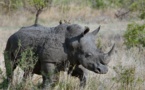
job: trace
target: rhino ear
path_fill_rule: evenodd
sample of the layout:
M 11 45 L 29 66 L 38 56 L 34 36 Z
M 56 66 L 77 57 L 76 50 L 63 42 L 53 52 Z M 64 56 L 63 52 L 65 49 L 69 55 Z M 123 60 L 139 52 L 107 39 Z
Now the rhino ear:
M 89 27 L 86 26 L 84 32 L 83 33 L 84 35 L 90 31 Z
M 95 35 L 99 32 L 100 28 L 100 25 L 97 29 L 92 32 L 93 35 Z
M 90 29 L 88 29 L 90 28 L 86 26 L 84 32 L 83 32 L 79 35 L 79 39 L 83 37 L 84 35 L 88 33 Z

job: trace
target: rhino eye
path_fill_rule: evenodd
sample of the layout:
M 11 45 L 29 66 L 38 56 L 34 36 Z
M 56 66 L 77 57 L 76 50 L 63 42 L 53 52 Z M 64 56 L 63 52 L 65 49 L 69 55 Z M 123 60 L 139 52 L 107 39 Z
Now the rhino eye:
M 85 58 L 89 57 L 93 55 L 90 53 L 86 53 L 85 57 L 87 57 Z

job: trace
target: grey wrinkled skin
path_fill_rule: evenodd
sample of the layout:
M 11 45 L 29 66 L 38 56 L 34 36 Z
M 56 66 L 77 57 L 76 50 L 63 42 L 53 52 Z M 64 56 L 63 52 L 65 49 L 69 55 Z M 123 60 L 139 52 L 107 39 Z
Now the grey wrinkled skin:
M 89 33 L 89 28 L 87 27 L 84 28 L 79 25 L 75 24 L 65 24 L 65 23 L 59 25 L 55 27 L 50 27 L 52 28 L 41 26 L 41 25 L 25 27 L 22 28 L 18 31 L 9 37 L 5 51 L 7 54 L 7 58 L 5 55 L 5 61 L 7 76 L 9 80 L 12 79 L 13 70 L 15 69 L 17 65 L 17 60 L 22 57 L 20 56 L 23 51 L 29 47 L 32 47 L 35 54 L 38 58 L 38 61 L 35 66 L 33 70 L 33 73 L 37 74 L 41 74 L 43 77 L 43 88 L 45 89 L 50 86 L 55 82 L 54 77 L 59 71 L 64 70 L 66 69 L 64 68 L 69 68 L 68 73 L 79 78 L 80 80 L 80 84 L 81 86 L 85 86 L 86 82 L 86 78 L 84 74 L 84 72 L 80 67 L 79 69 L 79 65 L 81 65 L 87 69 L 99 74 L 106 74 L 108 71 L 107 65 L 109 62 L 108 58 L 111 54 L 113 50 L 114 46 L 114 44 L 112 48 L 108 53 L 104 53 L 101 51 L 97 49 L 95 42 L 95 37 L 98 32 L 100 28 L 100 27 L 95 30 L 94 31 Z M 19 52 L 15 53 L 19 46 L 18 44 L 19 40 L 21 42 L 21 46 Z

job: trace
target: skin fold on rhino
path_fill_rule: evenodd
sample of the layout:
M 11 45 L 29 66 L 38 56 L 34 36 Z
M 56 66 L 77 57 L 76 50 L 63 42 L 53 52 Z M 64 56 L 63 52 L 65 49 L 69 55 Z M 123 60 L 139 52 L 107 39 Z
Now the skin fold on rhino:
M 95 43 L 96 35 L 99 32 L 100 28 L 99 26 L 96 30 L 92 31 L 94 32 L 89 32 L 89 28 L 87 27 L 81 27 L 81 26 L 77 24 L 73 24 L 59 23 L 61 24 L 55 27 L 45 27 L 40 25 L 34 26 L 24 27 L 9 37 L 6 47 L 5 52 L 5 62 L 6 70 L 8 81 L 11 81 L 14 69 L 15 69 L 18 63 L 16 63 L 17 61 L 21 59 L 21 55 L 28 47 L 33 49 L 31 50 L 35 53 L 34 55 L 38 57 L 38 60 L 32 72 L 33 73 L 37 74 L 41 74 L 43 78 L 43 89 L 45 89 L 50 86 L 54 83 L 54 76 L 59 72 L 65 70 L 65 68 L 68 68 L 68 74 L 70 74 L 79 78 L 80 80 L 80 86 L 85 86 L 86 82 L 86 78 L 84 74 L 84 70 L 83 70 L 78 66 L 82 65 L 85 68 L 96 73 L 101 74 L 106 74 L 108 71 L 107 64 L 108 64 L 110 60 L 108 58 L 111 54 L 113 50 L 115 45 L 113 45 L 111 49 L 108 53 L 104 53 L 98 49 L 97 48 Z M 19 46 L 19 40 L 21 43 L 21 47 L 19 49 Z M 15 53 L 18 48 L 20 52 L 16 53 Z M 30 72 L 25 71 L 25 75 L 26 75 Z

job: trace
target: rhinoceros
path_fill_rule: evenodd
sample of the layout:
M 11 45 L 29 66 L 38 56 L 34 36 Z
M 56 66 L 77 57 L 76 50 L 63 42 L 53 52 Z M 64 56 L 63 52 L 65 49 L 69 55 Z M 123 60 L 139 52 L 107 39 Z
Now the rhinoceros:
M 106 74 L 108 71 L 107 64 L 109 63 L 110 59 L 107 58 L 110 57 L 115 45 L 115 43 L 112 47 L 109 52 L 105 53 L 104 53 L 96 47 L 95 41 L 96 37 L 96 35 L 100 29 L 100 27 L 99 27 L 95 30 L 91 32 L 88 31 L 91 30 L 87 27 L 83 27 L 77 24 L 71 24 L 61 23 L 61 24 L 54 27 L 47 27 L 40 25 L 34 26 L 34 25 L 26 27 L 23 27 L 12 35 L 8 39 L 5 51 L 5 60 L 6 72 L 8 80 L 9 81 L 11 81 L 14 69 L 15 69 L 18 64 L 19 63 L 15 63 L 22 58 L 21 55 L 27 48 L 32 48 L 32 50 L 35 54 L 34 55 L 38 57 L 38 60 L 33 69 L 32 73 L 34 74 L 38 74 L 42 75 L 43 79 L 42 85 L 44 89 L 54 83 L 54 76 L 59 72 L 65 70 L 65 68 L 68 68 L 68 73 L 79 78 L 80 80 L 80 85 L 83 86 L 86 84 L 86 78 L 83 71 L 79 66 L 80 65 L 89 70 L 99 74 Z

